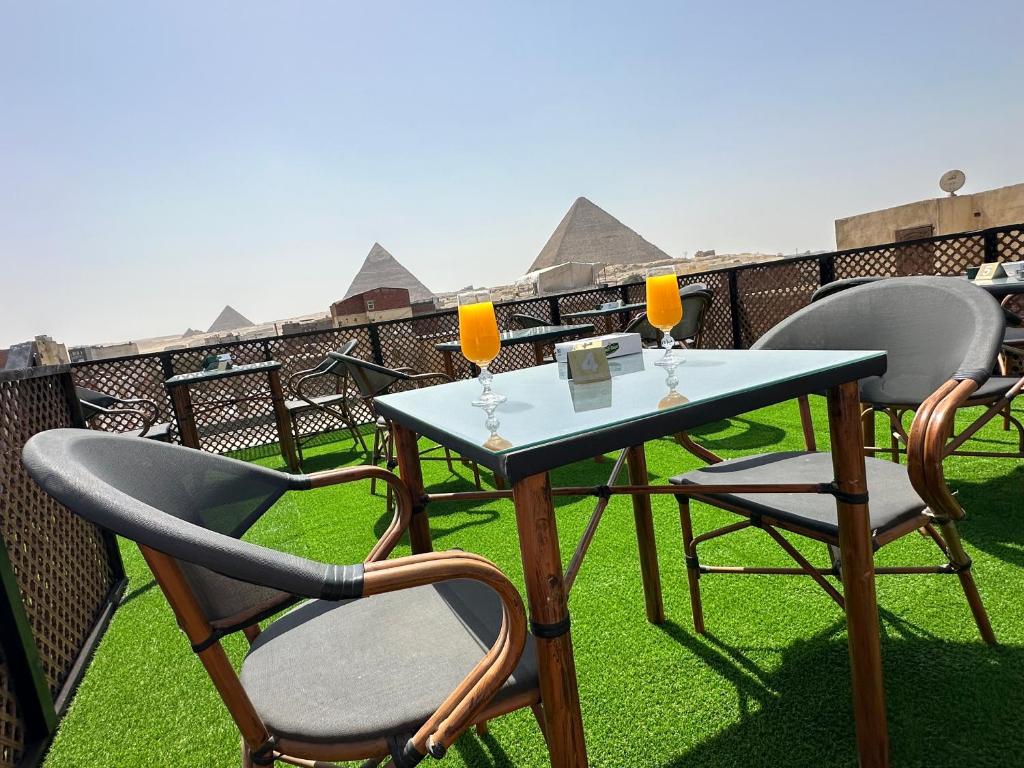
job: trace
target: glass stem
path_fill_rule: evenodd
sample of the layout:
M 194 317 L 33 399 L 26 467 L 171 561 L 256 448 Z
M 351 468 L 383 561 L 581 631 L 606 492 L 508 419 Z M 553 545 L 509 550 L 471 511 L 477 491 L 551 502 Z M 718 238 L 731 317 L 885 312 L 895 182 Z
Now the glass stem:
M 482 398 L 480 399 L 486 400 L 492 396 L 492 389 L 493 375 L 485 364 L 480 367 L 480 372 L 478 378 L 482 387 Z

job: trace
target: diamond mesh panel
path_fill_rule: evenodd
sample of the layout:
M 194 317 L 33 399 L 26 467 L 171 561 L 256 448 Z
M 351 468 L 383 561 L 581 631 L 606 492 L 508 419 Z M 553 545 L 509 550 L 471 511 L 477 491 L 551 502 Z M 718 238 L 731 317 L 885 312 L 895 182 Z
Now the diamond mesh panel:
M 738 306 L 740 315 L 741 347 L 746 348 L 779 322 L 810 302 L 811 295 L 820 284 L 820 271 L 817 259 L 774 262 L 765 265 L 741 268 L 737 272 Z
M 73 377 L 77 385 L 120 397 L 149 399 L 157 405 L 159 416 L 158 422 L 173 422 L 173 412 L 169 398 L 163 384 L 165 378 L 160 356 L 148 355 L 79 364 L 73 368 Z M 121 415 L 115 416 L 99 415 L 89 421 L 90 428 L 114 432 L 123 432 L 142 428 L 142 420 L 132 415 Z
M 963 275 L 967 267 L 980 264 L 984 261 L 985 251 L 984 234 L 965 235 L 840 252 L 833 257 L 835 279 L 876 275 L 897 276 L 920 275 Z
M 55 502 L 30 479 L 21 462 L 21 449 L 32 434 L 53 428 L 73 426 L 62 384 L 62 374 L 0 382 L 0 530 L 7 549 L 50 690 L 56 698 L 96 621 L 117 578 L 103 536 L 99 530 Z M 9 699 L 0 701 L 0 745 L 15 731 L 14 706 Z M 10 686 L 4 670 L 0 669 L 0 698 Z
M 0 646 L 0 768 L 13 768 L 18 762 L 25 746 L 25 734 L 24 723 L 3 649 Z

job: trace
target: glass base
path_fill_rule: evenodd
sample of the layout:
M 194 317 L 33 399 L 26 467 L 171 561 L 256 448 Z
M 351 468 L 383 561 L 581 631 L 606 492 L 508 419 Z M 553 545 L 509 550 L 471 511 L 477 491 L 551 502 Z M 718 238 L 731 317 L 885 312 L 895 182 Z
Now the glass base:
M 478 377 L 482 387 L 481 393 L 479 397 L 471 402 L 473 406 L 492 409 L 496 407 L 507 400 L 507 397 L 492 390 L 493 375 L 488 369 L 486 365 L 481 365 Z
M 660 344 L 661 348 L 665 350 L 664 356 L 659 360 L 654 364 L 666 369 L 671 373 L 677 367 L 684 362 L 684 356 L 674 349 L 674 340 L 669 331 L 663 331 L 663 335 Z

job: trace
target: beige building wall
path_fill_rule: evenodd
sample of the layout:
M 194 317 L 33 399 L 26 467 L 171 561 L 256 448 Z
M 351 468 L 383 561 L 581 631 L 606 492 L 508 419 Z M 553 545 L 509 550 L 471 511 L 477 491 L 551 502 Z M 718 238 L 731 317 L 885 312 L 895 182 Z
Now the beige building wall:
M 889 243 L 908 238 L 898 236 L 902 231 L 931 226 L 933 235 L 950 234 L 1024 222 L 1024 183 L 967 195 L 950 196 L 916 202 L 836 220 L 835 225 L 837 250 L 843 250 Z
M 377 310 L 373 310 L 362 313 L 340 315 L 336 318 L 338 327 L 361 325 L 371 322 L 379 322 L 407 318 L 411 318 L 413 314 L 411 306 L 405 306 L 396 308 Z

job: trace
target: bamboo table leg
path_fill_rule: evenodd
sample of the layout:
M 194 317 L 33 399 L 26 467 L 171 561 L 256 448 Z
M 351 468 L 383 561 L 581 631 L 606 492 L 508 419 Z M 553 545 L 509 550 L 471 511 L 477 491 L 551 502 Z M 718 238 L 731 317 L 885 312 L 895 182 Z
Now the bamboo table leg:
M 453 354 L 451 351 L 442 351 L 443 356 L 445 372 L 450 379 L 455 379 L 455 374 Z
M 181 384 L 169 387 L 173 407 L 177 421 L 182 445 L 197 449 L 201 448 L 198 432 L 196 425 L 190 391 L 188 385 Z
M 860 768 L 885 768 L 890 764 L 873 557 L 867 504 L 837 500 L 840 546 L 859 762 Z M 858 386 L 855 381 L 833 388 L 828 395 L 828 408 L 835 481 L 844 494 L 858 496 L 867 494 Z
M 542 343 L 536 343 L 532 346 L 534 347 L 535 365 L 542 365 L 544 362 L 544 349 L 545 345 Z
M 390 428 L 394 445 L 400 476 L 407 486 L 415 504 L 409 527 L 412 554 L 420 554 L 432 551 L 432 545 L 428 514 L 422 502 L 425 495 L 419 454 L 417 434 L 397 424 L 392 424 Z
M 569 624 L 566 592 L 564 587 L 562 566 L 549 478 L 545 472 L 513 483 L 513 493 L 531 623 L 531 630 L 535 637 L 539 671 L 540 687 L 545 719 L 545 732 L 553 768 L 586 768 L 587 758 Z
M 269 370 L 268 375 L 272 402 L 281 452 L 291 473 L 296 474 L 301 472 L 295 445 L 290 417 L 285 404 L 279 369 Z
M 633 494 L 632 500 L 639 551 L 641 573 L 644 591 L 647 618 L 650 623 L 661 624 L 665 619 L 650 496 L 646 494 Z M 648 477 L 644 444 L 627 448 L 628 475 L 631 485 L 647 485 Z

